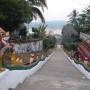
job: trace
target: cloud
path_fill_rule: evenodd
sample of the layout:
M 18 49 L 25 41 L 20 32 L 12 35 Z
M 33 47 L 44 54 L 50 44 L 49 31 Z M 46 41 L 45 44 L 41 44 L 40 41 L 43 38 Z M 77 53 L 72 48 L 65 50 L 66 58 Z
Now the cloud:
M 48 7 L 48 11 L 46 8 L 44 14 L 46 20 L 67 20 L 67 15 L 71 13 L 70 12 L 74 9 L 77 9 L 77 11 L 82 11 L 80 10 L 84 9 L 84 6 L 85 8 L 90 1 L 88 0 L 47 0 Z

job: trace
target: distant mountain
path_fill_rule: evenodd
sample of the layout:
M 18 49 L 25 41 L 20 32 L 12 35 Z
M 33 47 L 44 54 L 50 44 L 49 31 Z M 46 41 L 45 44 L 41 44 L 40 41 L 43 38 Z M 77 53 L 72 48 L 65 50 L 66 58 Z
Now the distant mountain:
M 61 28 L 65 25 L 65 21 L 46 21 L 47 28 L 56 29 L 63 29 Z M 33 22 L 29 24 L 29 27 L 40 27 L 38 26 L 42 23 L 40 22 Z
M 65 25 L 65 21 L 50 21 L 46 22 L 47 27 L 53 29 L 63 29 L 61 28 Z

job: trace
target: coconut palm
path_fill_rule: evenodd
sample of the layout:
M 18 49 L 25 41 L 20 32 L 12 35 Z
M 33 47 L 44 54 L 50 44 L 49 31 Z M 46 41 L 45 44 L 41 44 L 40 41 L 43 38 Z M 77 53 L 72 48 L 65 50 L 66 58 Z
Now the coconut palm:
M 86 28 L 86 15 L 82 13 L 83 14 L 79 14 L 78 19 L 77 17 L 78 27 L 79 31 L 84 31 Z
M 75 8 L 68 16 L 69 18 L 69 23 L 72 24 L 73 28 L 76 23 L 76 21 L 78 14 L 78 13 Z
M 85 31 L 89 31 L 90 29 L 90 6 L 88 6 L 84 11 L 83 9 L 83 13 L 84 13 L 86 17 L 85 18 L 86 22 L 85 20 L 86 26 Z
M 43 7 L 47 7 L 46 0 L 29 0 L 29 2 L 32 6 L 33 5 L 40 7 L 44 10 Z
M 76 31 L 80 34 L 80 25 L 79 27 L 81 18 L 78 13 L 75 9 L 68 15 L 69 19 L 69 24 L 71 24 Z
M 42 21 L 42 22 L 46 22 L 45 21 L 44 17 L 41 11 L 40 10 L 41 7 L 42 11 L 44 11 L 44 7 L 48 8 L 47 7 L 46 0 L 26 0 L 28 1 L 30 6 L 31 6 L 32 14 L 32 15 L 36 20 L 38 15 Z

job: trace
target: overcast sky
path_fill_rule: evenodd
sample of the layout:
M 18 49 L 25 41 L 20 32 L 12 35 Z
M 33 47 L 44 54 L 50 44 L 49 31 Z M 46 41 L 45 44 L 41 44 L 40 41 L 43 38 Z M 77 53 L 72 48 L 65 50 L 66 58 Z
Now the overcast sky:
M 72 11 L 73 9 L 77 9 L 77 11 L 81 11 L 82 10 L 88 5 L 90 5 L 90 0 L 47 0 L 48 9 L 45 9 L 44 14 L 44 18 L 45 16 L 46 21 L 57 20 L 67 20 L 67 15 L 69 15 Z

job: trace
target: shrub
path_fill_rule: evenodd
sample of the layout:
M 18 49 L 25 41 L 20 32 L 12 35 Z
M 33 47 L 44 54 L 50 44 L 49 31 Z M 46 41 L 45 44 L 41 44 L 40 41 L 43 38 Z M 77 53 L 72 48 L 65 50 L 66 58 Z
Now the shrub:
M 47 49 L 54 48 L 56 44 L 56 38 L 53 36 L 49 36 L 43 40 L 43 49 Z
M 66 38 L 62 40 L 62 43 L 65 49 L 69 51 L 74 50 L 76 50 L 79 45 L 79 40 L 76 40 L 72 38 L 67 38 L 66 40 Z
M 33 34 L 33 38 L 35 38 L 44 39 L 45 37 L 45 33 L 46 25 L 42 25 L 44 24 L 41 25 L 38 27 L 37 28 L 33 27 L 32 30 Z

